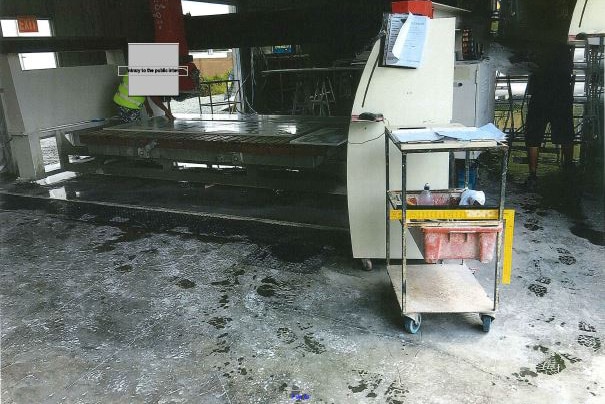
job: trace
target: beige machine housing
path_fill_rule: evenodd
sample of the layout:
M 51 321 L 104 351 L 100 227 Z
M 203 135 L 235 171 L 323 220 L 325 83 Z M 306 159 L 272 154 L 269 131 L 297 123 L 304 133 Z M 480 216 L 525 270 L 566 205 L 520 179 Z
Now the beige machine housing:
M 356 121 L 350 123 L 347 151 L 347 187 L 350 230 L 354 258 L 385 258 L 386 213 L 385 198 L 385 126 L 391 129 L 415 127 L 440 126 L 450 124 L 452 117 L 454 69 L 455 18 L 430 19 L 422 64 L 416 69 L 385 67 L 379 64 L 381 41 L 375 43 L 358 86 L 352 113 L 356 115 L 367 112 L 384 114 L 385 122 Z M 418 154 L 408 157 L 408 166 L 406 180 L 408 190 L 419 190 L 428 182 L 432 189 L 443 189 L 449 186 L 449 153 L 433 153 L 429 154 Z M 399 153 L 392 153 L 390 165 L 391 188 L 401 187 L 401 163 Z M 401 228 L 392 225 L 390 237 L 393 251 L 401 251 Z M 408 258 L 423 258 L 413 237 L 408 237 Z

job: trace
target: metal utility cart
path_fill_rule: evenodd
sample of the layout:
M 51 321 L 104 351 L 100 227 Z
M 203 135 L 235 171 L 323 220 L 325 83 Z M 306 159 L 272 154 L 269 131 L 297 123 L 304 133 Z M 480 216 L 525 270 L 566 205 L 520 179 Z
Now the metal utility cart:
M 421 322 L 421 313 L 479 313 L 484 331 L 488 333 L 497 308 L 499 295 L 500 272 L 503 267 L 502 283 L 509 283 L 510 279 L 514 220 L 514 211 L 504 209 L 504 200 L 507 166 L 508 146 L 495 140 L 461 141 L 453 139 L 432 143 L 403 143 L 388 130 L 385 139 L 386 187 L 386 258 L 387 270 L 400 304 L 406 331 L 413 334 L 419 330 Z M 434 190 L 435 206 L 416 206 L 415 200 L 420 192 L 409 192 L 406 188 L 406 156 L 411 153 L 450 152 L 450 156 L 455 152 L 466 151 L 465 187 L 469 181 L 469 163 L 471 151 L 497 151 L 501 158 L 501 179 L 499 203 L 493 207 L 457 206 L 462 189 Z M 406 263 L 406 237 L 410 227 L 420 227 L 424 235 L 424 255 L 426 264 L 414 265 Z M 494 269 L 493 300 L 487 293 L 464 262 L 468 258 L 478 259 L 486 263 L 493 259 Z M 402 227 L 401 265 L 391 265 L 390 222 L 397 219 Z M 389 152 L 392 143 L 401 154 L 401 190 L 391 189 L 389 174 Z M 443 259 L 462 259 L 461 264 L 443 263 Z M 506 235 L 503 246 L 503 229 Z

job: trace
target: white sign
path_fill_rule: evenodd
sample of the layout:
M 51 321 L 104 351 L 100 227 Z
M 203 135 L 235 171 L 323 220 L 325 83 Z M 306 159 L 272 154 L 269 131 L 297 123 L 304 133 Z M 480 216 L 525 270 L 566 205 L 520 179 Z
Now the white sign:
M 136 96 L 175 96 L 179 94 L 179 56 L 179 43 L 129 43 L 128 56 L 129 95 Z
M 389 18 L 387 44 L 385 65 L 390 66 L 417 68 L 421 65 L 430 19 L 425 16 L 419 16 L 411 14 L 392 14 Z

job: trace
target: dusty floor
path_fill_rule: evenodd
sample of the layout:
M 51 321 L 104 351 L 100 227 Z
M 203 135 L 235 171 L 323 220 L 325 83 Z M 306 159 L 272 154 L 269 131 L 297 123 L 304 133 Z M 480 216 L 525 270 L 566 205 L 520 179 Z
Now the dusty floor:
M 160 229 L 140 227 L 136 221 L 116 215 L 102 222 L 84 211 L 26 209 L 0 195 L 1 398 L 3 403 L 107 402 L 284 403 L 298 402 L 329 403 L 487 403 L 492 402 L 531 403 L 600 403 L 605 401 L 605 358 L 603 351 L 605 320 L 604 250 L 598 230 L 576 230 L 586 220 L 551 209 L 540 194 L 527 193 L 514 184 L 509 190 L 509 205 L 517 209 L 513 283 L 502 288 L 500 310 L 489 334 L 481 332 L 478 315 L 425 315 L 418 335 L 404 334 L 394 294 L 382 262 L 374 272 L 363 272 L 351 258 L 346 233 L 328 238 L 273 229 L 262 237 L 192 234 L 188 225 Z

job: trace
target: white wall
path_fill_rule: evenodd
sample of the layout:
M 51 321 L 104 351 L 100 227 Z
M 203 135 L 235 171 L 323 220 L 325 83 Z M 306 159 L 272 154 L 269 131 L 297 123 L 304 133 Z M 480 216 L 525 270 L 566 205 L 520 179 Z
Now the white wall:
M 605 0 L 588 0 L 586 1 L 577 1 L 570 26 L 569 35 L 577 35 L 578 33 L 595 34 L 605 34 Z
M 37 70 L 22 71 L 17 54 L 0 55 L 0 73 L 2 88 L 0 98 L 6 121 L 11 148 L 12 165 L 22 179 L 29 180 L 43 178 L 45 174 L 42 158 L 39 137 L 40 130 L 102 118 L 106 118 L 115 115 L 117 111 L 112 99 L 119 82 L 116 65 L 84 66 Z
M 363 73 L 359 83 L 352 111 L 353 116 L 365 112 L 382 113 L 391 126 L 411 127 L 418 126 L 442 125 L 450 122 L 452 114 L 454 65 L 454 42 L 455 20 L 451 18 L 444 18 L 430 20 L 421 68 L 415 69 L 409 69 L 378 66 L 374 69 L 366 68 Z M 433 36 L 439 37 L 438 41 L 431 43 L 429 39 Z
M 9 55 L 8 61 L 20 111 L 23 120 L 24 132 L 28 134 L 33 133 L 39 130 L 56 126 L 112 116 L 117 113 L 112 99 L 118 84 L 117 67 L 113 65 L 83 66 L 27 71 L 21 71 L 17 55 Z
M 359 83 L 352 111 L 353 116 L 363 112 L 382 113 L 390 129 L 419 126 L 442 126 L 451 123 L 453 106 L 454 50 L 455 21 L 451 18 L 430 20 L 422 65 L 416 69 L 409 69 L 374 66 L 380 55 L 380 39 L 374 46 Z M 384 126 L 382 122 L 361 122 L 350 123 L 347 150 L 347 193 L 350 231 L 354 258 L 385 258 L 386 222 L 386 172 Z M 449 171 L 449 153 L 414 153 L 407 157 L 406 189 L 411 190 L 421 190 L 427 181 L 433 189 L 448 189 Z M 401 189 L 401 155 L 391 143 L 389 172 L 390 176 L 389 189 Z M 390 225 L 391 258 L 401 258 L 401 228 L 398 221 Z M 411 232 L 407 240 L 407 257 L 413 259 L 423 258 Z

